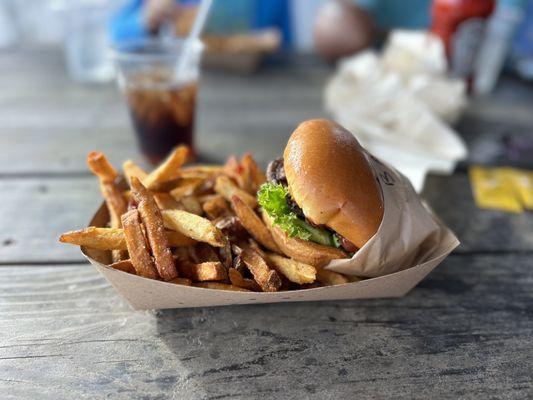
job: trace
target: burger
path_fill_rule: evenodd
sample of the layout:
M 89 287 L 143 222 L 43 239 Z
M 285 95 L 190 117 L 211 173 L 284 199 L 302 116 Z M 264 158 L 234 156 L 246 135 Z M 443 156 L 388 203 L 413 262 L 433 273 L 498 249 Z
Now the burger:
M 263 217 L 277 244 L 285 253 L 298 260 L 316 265 L 323 265 L 333 259 L 349 257 L 365 244 L 377 231 L 383 217 L 383 202 L 380 188 L 361 145 L 351 133 L 335 122 L 323 119 L 315 119 L 302 122 L 292 134 L 283 153 L 283 157 L 272 161 L 267 168 L 267 183 L 263 184 L 258 193 L 258 200 L 263 212 Z

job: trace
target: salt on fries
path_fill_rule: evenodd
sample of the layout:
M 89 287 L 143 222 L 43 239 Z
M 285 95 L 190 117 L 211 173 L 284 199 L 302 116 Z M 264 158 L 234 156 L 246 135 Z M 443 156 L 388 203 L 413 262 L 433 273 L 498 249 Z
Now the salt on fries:
M 122 272 L 185 286 L 242 292 L 270 292 L 311 288 L 357 282 L 360 278 L 347 276 L 321 268 L 333 259 L 346 257 L 345 253 L 338 249 L 288 237 L 259 209 L 256 195 L 259 188 L 266 180 L 265 174 L 250 154 L 246 154 L 239 160 L 232 156 L 224 166 L 196 165 L 184 165 L 189 154 L 188 148 L 181 146 L 175 149 L 159 167 L 148 173 L 131 160 L 122 163 L 122 172 L 129 186 L 125 191 L 119 184 L 119 173 L 101 152 L 90 152 L 87 158 L 88 167 L 99 178 L 101 192 L 110 216 L 109 225 L 104 227 L 90 227 L 62 234 L 59 241 L 101 251 L 110 251 L 113 261 L 109 267 Z

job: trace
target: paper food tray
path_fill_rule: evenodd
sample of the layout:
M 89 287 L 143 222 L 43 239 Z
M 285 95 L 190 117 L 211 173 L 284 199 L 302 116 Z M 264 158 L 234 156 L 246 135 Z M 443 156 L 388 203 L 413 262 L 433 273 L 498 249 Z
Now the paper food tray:
M 424 206 L 407 179 L 389 166 L 368 155 L 371 164 L 382 191 L 384 203 L 384 218 L 376 234 L 350 259 L 332 261 L 326 268 L 339 272 L 368 278 L 361 281 L 347 284 L 292 291 L 268 292 L 242 292 L 217 290 L 173 284 L 141 277 L 107 267 L 110 262 L 109 252 L 82 248 L 82 252 L 90 262 L 136 310 L 214 306 L 284 302 L 397 297 L 404 296 L 438 265 L 459 243 L 454 234 Z M 109 218 L 105 204 L 103 204 L 90 221 L 89 226 L 106 226 Z M 390 272 L 380 277 L 386 271 Z

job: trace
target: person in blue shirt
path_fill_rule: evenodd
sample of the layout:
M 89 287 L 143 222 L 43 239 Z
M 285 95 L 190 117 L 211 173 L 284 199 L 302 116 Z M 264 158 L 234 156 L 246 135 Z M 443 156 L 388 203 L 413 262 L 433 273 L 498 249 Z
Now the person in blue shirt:
M 291 38 L 291 33 L 289 19 L 289 1 L 283 0 L 214 0 L 206 28 L 206 32 L 229 34 L 249 30 L 276 27 L 281 30 L 284 45 L 289 45 Z M 157 33 L 166 22 L 172 23 L 178 16 L 182 7 L 199 4 L 199 0 L 126 0 L 112 17 L 110 26 L 111 40 L 115 43 L 126 40 L 146 38 Z

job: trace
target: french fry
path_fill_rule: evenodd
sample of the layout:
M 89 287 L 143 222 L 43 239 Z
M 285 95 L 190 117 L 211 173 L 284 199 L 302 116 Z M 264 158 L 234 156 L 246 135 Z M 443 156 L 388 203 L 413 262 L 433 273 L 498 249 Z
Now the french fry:
M 235 195 L 237 196 L 251 208 L 254 209 L 257 207 L 257 202 L 256 197 L 251 195 L 247 192 L 243 190 L 238 187 L 226 176 L 217 177 L 214 190 L 219 194 L 223 196 L 227 201 L 231 202 L 231 198 Z
M 61 235 L 59 239 L 60 242 L 72 244 L 100 250 L 127 250 L 127 248 L 123 229 L 111 228 L 89 227 L 81 230 L 67 232 Z
M 219 262 L 220 260 L 215 251 L 211 246 L 206 243 L 199 243 L 193 247 L 191 247 L 193 250 L 196 258 L 195 261 L 199 263 L 206 262 Z
M 180 168 L 185 162 L 189 153 L 189 149 L 185 146 L 177 146 L 162 163 L 143 180 L 144 185 L 149 189 L 154 190 L 159 184 L 176 179 L 180 176 Z
M 138 275 L 141 276 L 153 279 L 158 279 L 159 275 L 149 254 L 148 245 L 141 226 L 140 218 L 140 214 L 138 210 L 131 210 L 122 215 L 122 222 L 124 229 L 125 238 L 131 262 Z
M 257 215 L 253 209 L 248 206 L 245 202 L 241 200 L 238 196 L 234 195 L 231 200 L 232 206 L 241 223 L 248 232 L 255 240 L 268 249 L 275 252 L 280 252 L 280 251 L 273 238 L 269 230 Z
M 196 241 L 193 239 L 184 235 L 180 232 L 175 231 L 171 230 L 167 230 L 166 229 L 165 234 L 167 238 L 169 247 L 183 247 L 190 246 L 196 244 Z
M 225 245 L 218 250 L 220 258 L 221 261 L 226 268 L 230 268 L 233 262 L 231 246 L 229 240 L 227 240 Z
M 260 168 L 256 162 L 251 155 L 248 153 L 243 156 L 241 160 L 241 164 L 244 169 L 249 171 L 248 175 L 253 183 L 252 190 L 251 194 L 255 195 L 257 191 L 262 184 L 266 182 L 266 176 L 264 172 Z
M 189 247 L 178 247 L 173 250 L 173 254 L 174 258 L 177 262 L 190 261 L 189 252 Z M 182 233 L 176 232 L 180 234 Z
M 188 262 L 181 262 L 178 264 L 179 274 L 193 281 L 218 281 L 227 279 L 227 272 L 221 263 L 217 261 L 218 262 L 205 262 L 196 264 Z
M 162 192 L 156 192 L 158 193 L 153 193 L 154 198 L 159 209 L 163 210 L 164 209 L 181 209 L 183 208 L 179 202 L 173 197 L 168 193 Z
M 169 229 L 178 231 L 187 236 L 197 241 L 207 243 L 215 247 L 222 247 L 226 244 L 227 240 L 219 229 L 214 226 L 209 220 L 181 210 L 163 210 L 162 214 L 165 226 Z
M 243 288 L 228 284 L 217 282 L 196 282 L 191 285 L 192 286 L 209 289 L 221 290 L 234 291 L 245 292 L 249 292 L 251 291 Z
M 243 288 L 253 291 L 261 291 L 261 287 L 255 281 L 251 279 L 245 278 L 242 275 L 238 270 L 234 268 L 230 268 L 228 271 L 228 275 L 232 285 Z
M 219 165 L 212 165 L 198 164 L 196 165 L 186 166 L 182 168 L 182 172 L 185 177 L 189 174 L 193 175 L 194 174 L 203 174 L 202 176 L 204 177 L 221 174 L 223 171 L 223 167 Z
M 136 271 L 133 265 L 130 260 L 122 260 L 109 265 L 109 267 L 128 273 L 136 275 Z
M 203 214 L 203 211 L 201 205 L 195 196 L 191 195 L 192 196 L 185 196 L 180 199 L 180 202 L 184 210 L 188 212 L 199 216 Z
M 127 203 L 121 192 L 117 187 L 114 182 L 118 174 L 114 168 L 109 162 L 103 153 L 99 152 L 90 152 L 87 157 L 87 162 L 92 172 L 99 177 L 100 185 L 100 190 L 106 204 L 110 217 L 110 224 L 111 228 L 119 228 L 122 226 L 121 217 L 127 210 Z M 126 251 L 114 250 L 112 254 L 113 261 L 119 261 L 127 257 Z
M 279 273 L 283 275 L 292 282 L 299 284 L 306 284 L 314 282 L 317 276 L 317 271 L 315 267 L 301 262 L 271 253 L 268 253 L 267 259 L 272 267 Z
M 160 211 L 156 204 L 153 195 L 144 186 L 137 177 L 132 177 L 130 184 L 131 186 L 133 198 L 137 201 L 139 212 L 145 228 L 148 239 L 159 275 L 166 281 L 171 280 L 177 277 L 177 272 L 167 238 L 165 234 L 162 216 Z
M 268 264 L 266 262 L 255 249 L 248 247 L 242 251 L 241 256 L 242 260 L 246 265 L 252 274 L 255 280 L 264 292 L 269 292 L 277 291 L 281 286 L 281 280 L 276 271 L 269 268 Z
M 332 260 L 336 259 L 347 258 L 347 255 L 339 249 L 329 246 L 325 246 L 312 242 L 302 240 L 298 238 L 290 238 L 278 227 L 272 225 L 271 221 L 267 214 L 263 210 L 263 220 L 270 231 L 274 240 L 281 251 L 287 256 L 291 258 L 316 267 L 320 267 L 326 265 Z
M 136 177 L 142 182 L 146 179 L 148 175 L 146 171 L 145 171 L 139 166 L 134 162 L 131 160 L 127 160 L 122 164 L 122 168 L 125 176 L 128 182 L 130 182 L 132 177 Z
M 190 286 L 192 285 L 192 281 L 190 279 L 186 278 L 182 278 L 178 277 L 179 278 L 175 278 L 170 281 L 167 282 L 186 286 Z
M 172 189 L 170 191 L 170 195 L 176 199 L 176 200 L 180 200 L 184 197 L 193 195 L 195 191 L 205 180 L 204 178 L 197 178 L 182 178 L 177 181 L 177 185 Z
M 332 271 L 327 270 L 320 268 L 317 272 L 317 279 L 322 285 L 326 286 L 330 286 L 348 283 L 350 282 L 347 277 L 339 273 Z
M 207 214 L 209 218 L 213 219 L 218 218 L 227 214 L 229 210 L 228 204 L 224 198 L 220 195 L 215 195 L 210 199 L 203 203 L 202 207 L 203 211 Z
M 102 181 L 107 182 L 113 182 L 117 178 L 118 174 L 116 170 L 110 163 L 103 153 L 94 151 L 93 151 L 88 154 L 87 158 L 87 162 L 89 167 L 94 174 Z
M 127 250 L 126 242 L 123 228 L 89 227 L 81 230 L 72 231 L 62 234 L 59 239 L 60 242 L 72 244 L 100 250 Z M 167 237 L 170 247 L 183 247 L 193 245 L 197 242 L 179 232 L 173 231 L 166 231 L 165 234 Z

